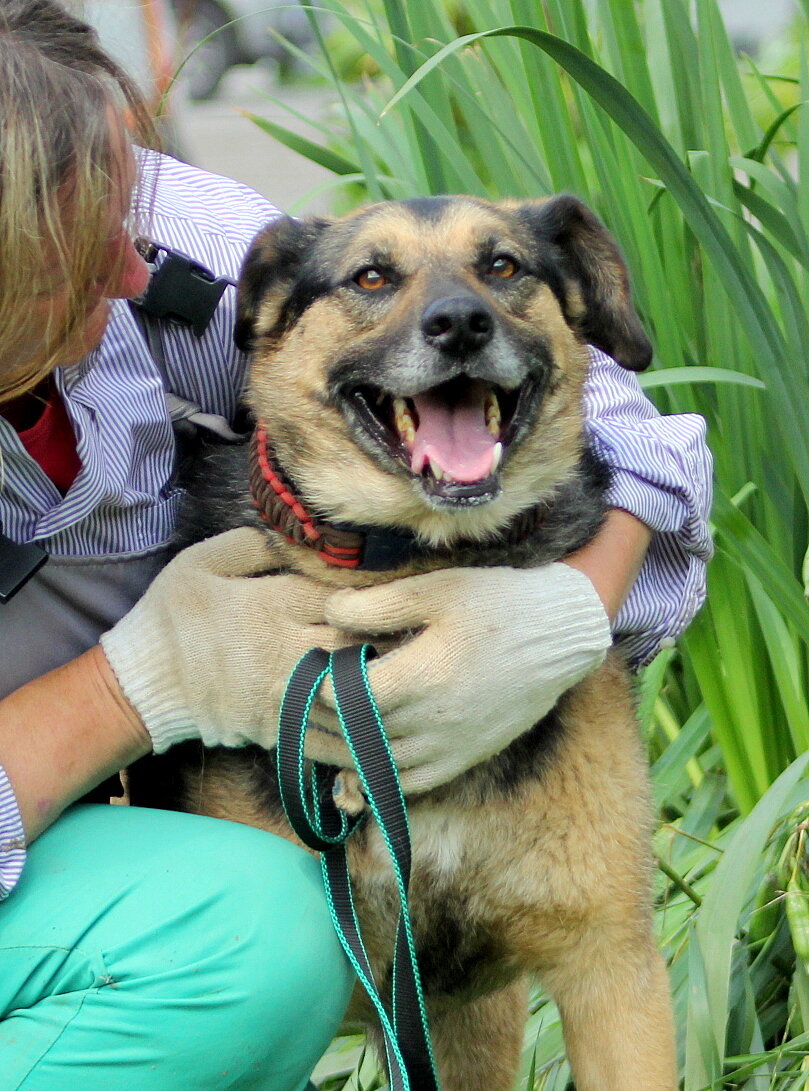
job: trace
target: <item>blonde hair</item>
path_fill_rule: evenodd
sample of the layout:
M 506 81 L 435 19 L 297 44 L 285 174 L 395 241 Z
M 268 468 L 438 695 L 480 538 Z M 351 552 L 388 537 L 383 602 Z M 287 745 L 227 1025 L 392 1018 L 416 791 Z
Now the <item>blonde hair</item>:
M 109 231 L 109 207 L 121 174 L 111 117 L 120 119 L 122 139 L 126 123 L 139 143 L 155 147 L 156 137 L 143 100 L 131 80 L 101 49 L 93 29 L 52 0 L 2 0 L 0 7 L 0 251 L 0 352 L 5 360 L 20 360 L 0 375 L 0 403 L 33 389 L 55 367 L 60 348 L 85 321 L 87 285 L 99 277 Z M 33 303 L 65 288 L 66 306 L 45 319 L 45 329 L 36 329 Z M 31 343 L 42 347 L 32 356 Z

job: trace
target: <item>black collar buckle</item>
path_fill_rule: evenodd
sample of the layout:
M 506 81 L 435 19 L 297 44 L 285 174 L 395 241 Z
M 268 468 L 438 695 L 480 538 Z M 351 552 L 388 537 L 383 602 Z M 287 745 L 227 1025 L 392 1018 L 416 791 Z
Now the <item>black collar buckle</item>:
M 427 551 L 425 547 L 414 534 L 406 530 L 344 523 L 332 523 L 333 528 L 361 534 L 364 538 L 361 559 L 357 569 L 369 571 L 387 571 L 399 568 Z

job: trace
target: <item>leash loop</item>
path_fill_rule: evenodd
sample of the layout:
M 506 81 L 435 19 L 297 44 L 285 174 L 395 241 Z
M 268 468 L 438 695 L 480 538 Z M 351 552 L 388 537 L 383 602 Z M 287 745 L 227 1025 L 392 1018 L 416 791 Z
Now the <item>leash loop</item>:
M 385 1043 L 391 1091 L 439 1091 L 407 899 L 411 867 L 410 835 L 406 807 L 395 765 L 367 676 L 367 661 L 376 651 L 367 644 L 343 648 L 329 655 L 322 649 L 312 649 L 302 657 L 288 681 L 279 716 L 278 771 L 282 802 L 292 828 L 304 843 L 320 852 L 327 900 L 339 939 L 380 1018 Z M 309 709 L 320 685 L 329 674 L 332 678 L 338 716 L 368 804 L 391 858 L 400 904 L 393 961 L 390 1013 L 382 1000 L 362 938 L 352 894 L 345 842 L 365 815 L 350 818 L 338 809 L 330 794 L 334 771 L 312 762 L 312 777 L 307 784 L 304 760 L 304 739 Z
M 309 709 L 322 682 L 330 672 L 329 655 L 319 647 L 307 652 L 298 662 L 287 684 L 280 709 L 277 754 L 280 793 L 286 815 L 292 829 L 307 846 L 319 852 L 341 844 L 364 815 L 351 819 L 334 805 L 331 799 L 331 780 L 329 768 L 313 761 L 311 779 L 307 784 L 304 760 L 304 741 Z

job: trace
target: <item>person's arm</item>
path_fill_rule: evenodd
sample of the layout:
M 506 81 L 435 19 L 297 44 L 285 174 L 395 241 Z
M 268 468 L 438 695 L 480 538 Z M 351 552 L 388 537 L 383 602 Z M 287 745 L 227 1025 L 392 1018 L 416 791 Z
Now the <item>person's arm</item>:
M 153 749 L 158 753 L 185 739 L 200 738 L 208 745 L 275 744 L 279 706 L 287 678 L 300 656 L 312 646 L 335 647 L 340 636 L 325 625 L 322 605 L 330 589 L 290 573 L 267 574 L 277 566 L 265 533 L 245 527 L 201 542 L 180 553 L 156 578 L 142 599 L 84 655 L 14 691 L 0 703 L 0 898 L 9 892 L 21 870 L 25 846 L 46 829 L 71 802 L 112 774 Z M 328 764 L 347 765 L 351 758 L 340 733 L 321 727 L 307 735 L 307 755 Z
M 72 803 L 96 785 L 152 749 L 152 741 L 135 710 L 128 704 L 100 647 L 96 646 L 75 660 L 23 686 L 0 701 L 0 761 L 14 789 L 27 844 L 36 838 Z
M 630 593 L 644 562 L 653 533 L 644 523 L 628 512 L 618 509 L 611 509 L 607 514 L 603 527 L 595 538 L 583 548 L 565 558 L 565 563 L 577 569 L 588 576 L 600 598 L 611 623 L 615 622 L 620 610 Z
M 628 661 L 639 667 L 650 661 L 661 647 L 673 644 L 705 601 L 706 565 L 713 551 L 708 521 L 712 498 L 712 459 L 705 442 L 705 419 L 695 414 L 661 415 L 644 394 L 635 375 L 598 350 L 590 348 L 591 367 L 585 390 L 586 425 L 592 446 L 610 467 L 612 481 L 606 498 L 611 506 L 633 515 L 654 532 L 636 580 L 613 621 L 613 631 Z

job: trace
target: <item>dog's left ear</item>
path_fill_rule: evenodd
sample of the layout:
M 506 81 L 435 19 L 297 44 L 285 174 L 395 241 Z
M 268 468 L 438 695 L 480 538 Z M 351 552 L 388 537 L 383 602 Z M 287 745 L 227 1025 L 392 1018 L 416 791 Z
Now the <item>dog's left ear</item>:
M 248 353 L 252 347 L 256 330 L 256 321 L 260 307 L 272 297 L 276 305 L 276 320 L 281 321 L 290 295 L 300 279 L 304 262 L 329 221 L 315 217 L 305 220 L 297 220 L 288 216 L 282 216 L 273 221 L 254 238 L 243 263 L 238 282 L 234 340 L 237 348 Z
M 651 361 L 653 349 L 632 304 L 628 273 L 622 254 L 612 236 L 589 208 L 577 198 L 570 195 L 561 195 L 540 204 L 521 205 L 518 212 L 527 217 L 538 241 L 552 243 L 561 255 L 562 271 L 566 286 L 565 317 L 587 342 L 601 349 L 627 369 L 642 371 Z

